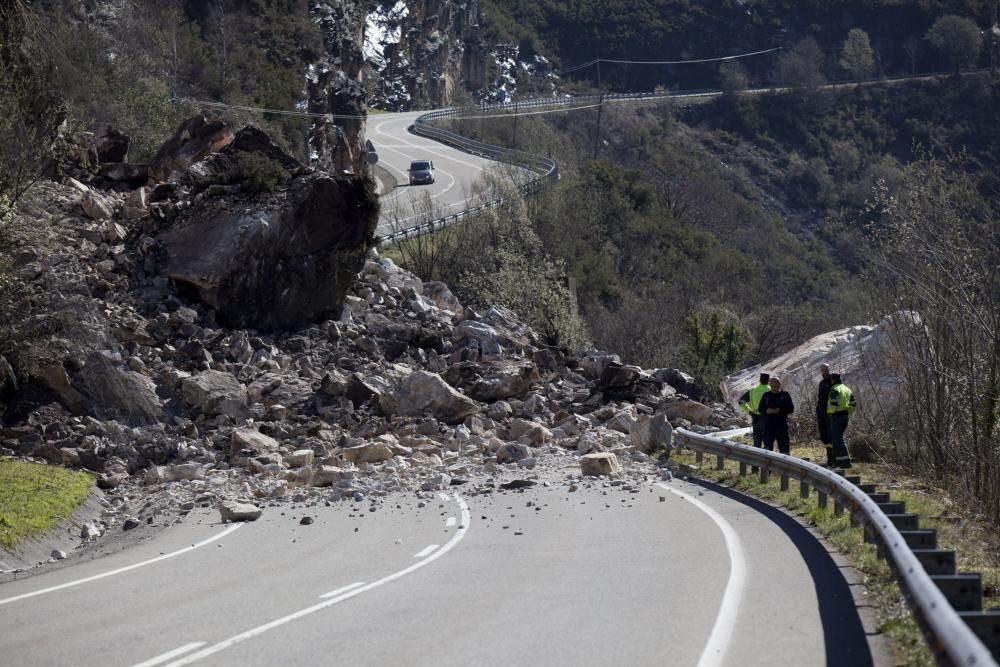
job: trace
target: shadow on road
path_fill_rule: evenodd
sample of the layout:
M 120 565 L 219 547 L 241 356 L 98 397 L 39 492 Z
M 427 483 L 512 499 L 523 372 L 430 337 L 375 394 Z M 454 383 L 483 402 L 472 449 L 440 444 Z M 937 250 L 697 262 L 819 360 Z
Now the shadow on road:
M 872 667 L 874 663 L 870 647 L 849 586 L 839 566 L 835 563 L 826 547 L 801 523 L 781 510 L 757 499 L 712 482 L 692 479 L 688 481 L 746 506 L 767 517 L 783 531 L 800 552 L 809 570 L 815 585 L 824 636 L 827 665 L 850 665 L 854 667 Z

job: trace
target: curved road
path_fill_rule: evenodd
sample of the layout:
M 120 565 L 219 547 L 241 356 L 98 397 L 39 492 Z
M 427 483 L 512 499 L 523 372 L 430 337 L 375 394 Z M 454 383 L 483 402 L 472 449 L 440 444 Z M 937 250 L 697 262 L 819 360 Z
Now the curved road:
M 0 663 L 12 665 L 305 665 L 328 664 L 379 665 L 671 665 L 873 664 L 847 581 L 828 553 L 801 525 L 776 510 L 726 491 L 676 481 L 632 487 L 596 484 L 571 492 L 562 481 L 516 493 L 482 486 L 421 503 L 415 496 L 388 497 L 375 504 L 343 502 L 330 507 L 270 508 L 258 522 L 234 527 L 215 524 L 217 513 L 203 510 L 145 543 L 115 555 L 0 585 Z M 305 515 L 316 518 L 312 526 L 298 524 Z
M 384 233 L 412 226 L 431 210 L 436 218 L 467 209 L 467 202 L 474 201 L 473 193 L 484 169 L 497 163 L 480 157 L 466 154 L 429 139 L 412 134 L 407 130 L 418 116 L 426 112 L 374 114 L 368 119 L 368 137 L 372 142 L 379 156 L 379 165 L 391 173 L 397 181 L 397 188 L 381 198 L 382 214 L 378 232 Z M 430 159 L 435 165 L 435 184 L 408 186 L 407 168 L 412 160 Z
M 500 491 L 484 480 L 426 502 L 412 495 L 330 506 L 269 508 L 255 524 L 219 526 L 216 511 L 200 510 L 142 545 L 105 557 L 0 585 L 0 665 L 147 666 L 201 665 L 673 665 L 874 664 L 874 659 L 854 601 L 852 577 L 801 524 L 767 505 L 719 487 L 676 482 L 635 485 L 588 482 L 574 490 L 563 474 L 526 491 Z M 382 165 L 402 179 L 410 159 L 429 158 L 436 162 L 437 184 L 419 188 L 400 187 L 382 202 L 418 209 L 424 193 L 435 206 L 457 211 L 489 162 L 407 133 L 416 113 L 372 116 L 368 124 Z M 312 525 L 299 525 L 303 516 L 315 518 Z

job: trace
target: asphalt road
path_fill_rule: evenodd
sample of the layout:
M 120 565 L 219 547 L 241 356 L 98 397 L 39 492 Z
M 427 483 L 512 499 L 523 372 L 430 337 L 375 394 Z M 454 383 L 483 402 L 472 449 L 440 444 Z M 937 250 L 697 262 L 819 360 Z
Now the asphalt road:
M 398 187 L 381 198 L 382 212 L 378 231 L 382 234 L 412 226 L 423 221 L 462 211 L 483 199 L 476 191 L 482 189 L 480 180 L 484 170 L 498 167 L 496 162 L 464 153 L 432 140 L 412 134 L 407 130 L 418 116 L 426 112 L 376 114 L 369 116 L 367 134 L 379 156 L 379 164 L 396 178 Z M 435 167 L 435 184 L 409 186 L 407 170 L 412 160 L 432 160 Z
M 650 482 L 634 489 L 597 484 L 571 492 L 563 482 L 519 492 L 440 496 L 420 507 L 416 496 L 388 497 L 371 510 L 368 502 L 320 507 L 269 508 L 259 521 L 235 527 L 216 524 L 217 512 L 202 510 L 143 544 L 115 555 L 0 585 L 0 665 L 47 665 L 375 665 L 675 665 L 872 664 L 872 659 L 847 581 L 828 553 L 800 524 L 774 509 L 721 489 L 673 481 L 664 486 Z M 298 524 L 305 515 L 316 518 L 312 525 Z

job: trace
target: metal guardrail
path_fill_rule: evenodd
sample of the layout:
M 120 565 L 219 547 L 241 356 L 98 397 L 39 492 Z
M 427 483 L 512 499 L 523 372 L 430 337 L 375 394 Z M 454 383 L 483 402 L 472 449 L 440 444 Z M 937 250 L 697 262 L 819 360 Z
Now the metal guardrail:
M 901 532 L 868 494 L 836 472 L 813 463 L 771 451 L 730 442 L 713 435 L 698 434 L 684 429 L 674 429 L 674 445 L 714 455 L 720 469 L 723 460 L 728 459 L 759 468 L 763 474 L 777 473 L 783 476 L 782 487 L 787 489 L 787 479 L 794 478 L 800 481 L 803 496 L 811 486 L 820 494 L 821 504 L 825 504 L 827 495 L 834 498 L 836 512 L 847 509 L 854 520 L 862 523 L 869 539 L 876 543 L 880 553 L 887 561 L 902 587 L 936 657 L 945 664 L 982 667 L 997 664 L 989 650 L 953 607 L 908 545 Z
M 559 179 L 558 163 L 554 160 L 525 152 L 476 141 L 462 136 L 454 132 L 429 125 L 428 121 L 435 119 L 458 115 L 465 112 L 462 108 L 454 107 L 421 115 L 414 122 L 413 130 L 415 134 L 436 140 L 464 152 L 520 167 L 534 173 L 534 177 L 519 186 L 519 191 L 525 195 L 533 194 L 543 187 L 547 182 Z M 382 242 L 386 243 L 415 237 L 450 226 L 469 216 L 488 209 L 498 207 L 506 201 L 506 197 L 499 197 L 456 213 L 426 221 L 416 225 L 390 233 L 382 237 Z

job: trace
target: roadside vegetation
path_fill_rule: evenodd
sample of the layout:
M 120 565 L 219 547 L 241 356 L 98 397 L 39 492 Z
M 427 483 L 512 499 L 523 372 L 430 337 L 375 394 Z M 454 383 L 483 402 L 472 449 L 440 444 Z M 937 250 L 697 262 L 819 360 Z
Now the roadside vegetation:
M 49 530 L 65 519 L 69 518 L 89 494 L 93 485 L 93 476 L 87 473 L 68 470 L 60 467 L 0 458 L 0 546 L 10 549 L 26 537 Z
M 470 201 L 486 201 L 505 198 L 504 205 L 484 211 L 457 224 L 428 234 L 397 242 L 385 250 L 390 257 L 425 280 L 439 280 L 447 284 L 464 305 L 479 309 L 495 304 L 507 307 L 521 315 L 540 336 L 545 344 L 572 350 L 588 346 L 590 342 L 587 329 L 578 312 L 575 293 L 565 262 L 547 252 L 530 219 L 529 207 L 532 203 L 517 191 L 517 173 L 502 167 L 486 173 L 485 183 L 479 191 L 469 194 Z M 402 227 L 409 227 L 442 217 L 446 214 L 426 199 L 396 212 L 397 218 L 409 220 Z

